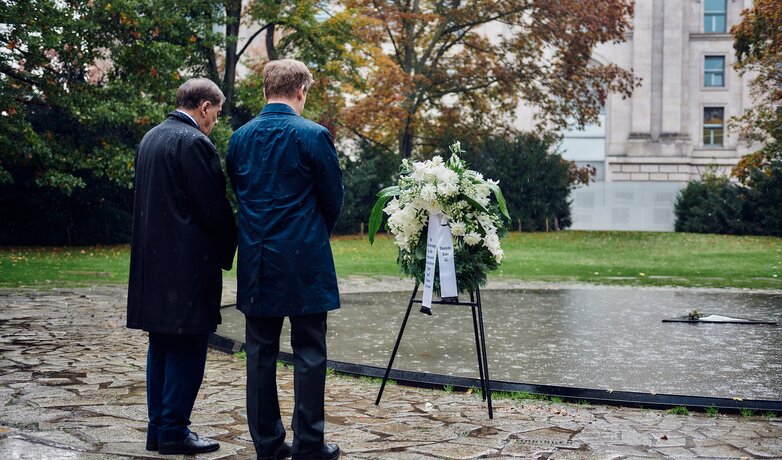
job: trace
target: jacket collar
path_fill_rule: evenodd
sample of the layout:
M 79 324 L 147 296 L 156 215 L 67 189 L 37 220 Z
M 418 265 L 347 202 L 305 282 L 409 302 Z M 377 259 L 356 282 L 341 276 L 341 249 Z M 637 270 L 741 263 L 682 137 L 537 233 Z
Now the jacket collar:
M 297 116 L 299 115 L 288 105 L 283 103 L 268 103 L 262 110 L 261 115 L 269 113 L 276 113 Z
M 175 110 L 167 114 L 169 118 L 173 118 L 196 128 L 199 129 L 199 126 L 190 118 L 186 115 L 178 111 Z

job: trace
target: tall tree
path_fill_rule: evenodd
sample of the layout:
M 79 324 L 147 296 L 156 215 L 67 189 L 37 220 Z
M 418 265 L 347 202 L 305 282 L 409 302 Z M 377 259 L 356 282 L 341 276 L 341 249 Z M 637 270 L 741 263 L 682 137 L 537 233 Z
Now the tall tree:
M 241 57 L 265 30 L 269 32 L 272 55 L 301 58 L 314 65 L 319 81 L 312 94 L 313 106 L 319 117 L 332 120 L 343 102 L 339 89 L 340 81 L 359 78 L 356 69 L 360 64 L 350 46 L 359 46 L 353 32 L 353 17 L 348 10 L 326 16 L 317 1 L 283 2 L 279 0 L 166 0 L 93 0 L 87 1 L 23 0 L 14 2 L 0 1 L 0 98 L 0 183 L 20 182 L 33 187 L 51 187 L 68 194 L 98 176 L 129 188 L 132 179 L 134 149 L 146 130 L 162 119 L 174 102 L 174 91 L 188 75 L 207 75 L 221 86 L 228 100 L 223 109 L 229 121 L 238 105 L 246 112 L 260 109 L 263 97 L 259 71 L 263 61 L 245 60 L 250 74 L 244 81 L 236 75 Z M 230 127 L 218 125 L 212 136 L 218 144 L 224 144 L 230 134 Z M 239 40 L 239 24 L 247 26 L 252 33 L 245 39 Z M 241 125 L 240 116 L 234 124 Z
M 6 182 L 20 181 L 31 186 L 52 187 L 68 194 L 93 178 L 103 178 L 126 186 L 130 185 L 133 172 L 133 152 L 139 139 L 152 123 L 160 119 L 173 101 L 173 93 L 183 72 L 196 72 L 203 68 L 196 59 L 195 36 L 211 37 L 211 28 L 215 18 L 214 2 L 181 0 L 166 2 L 115 0 L 95 0 L 87 2 L 48 0 L 3 2 L 0 35 L 0 44 L 4 49 L 0 57 L 0 178 Z
M 733 172 L 742 184 L 745 202 L 745 218 L 754 224 L 754 233 L 782 236 L 782 25 L 782 0 L 755 0 L 753 7 L 742 12 L 742 21 L 732 29 L 737 60 L 734 66 L 741 75 L 752 76 L 750 90 L 754 103 L 733 123 L 741 127 L 744 135 L 763 144 L 761 149 L 740 159 Z
M 345 0 L 346 5 L 373 19 L 380 42 L 370 54 L 372 62 L 365 87 L 345 115 L 343 124 L 355 134 L 408 158 L 416 148 L 435 146 L 444 129 L 457 129 L 466 137 L 512 130 L 510 121 L 520 101 L 536 107 L 539 125 L 547 130 L 554 130 L 573 122 L 581 127 L 594 121 L 609 92 L 618 92 L 628 97 L 637 82 L 632 73 L 613 64 L 601 65 L 590 61 L 593 48 L 601 43 L 622 41 L 630 26 L 633 9 L 631 0 L 452 0 Z
M 245 39 L 235 34 L 239 31 L 226 29 L 226 56 L 236 53 L 232 68 L 227 57 L 223 80 L 223 87 L 227 97 L 228 113 L 235 115 L 233 125 L 238 126 L 257 113 L 265 103 L 262 88 L 262 68 L 268 61 L 284 58 L 295 58 L 307 63 L 316 78 L 316 84 L 310 93 L 306 115 L 315 119 L 335 132 L 337 118 L 345 102 L 346 92 L 342 86 L 354 87 L 361 78 L 358 70 L 366 64 L 361 52 L 368 41 L 365 24 L 368 20 L 348 9 L 338 8 L 318 0 L 302 0 L 294 2 L 285 2 L 281 0 L 253 0 L 242 7 L 242 18 L 227 19 L 226 25 L 236 21 L 243 21 L 252 32 Z M 246 56 L 246 50 L 263 36 L 263 55 L 252 58 Z M 235 78 L 237 64 L 244 55 L 243 64 L 248 70 L 240 81 Z M 228 89 L 228 81 L 235 81 L 235 91 Z M 232 42 L 238 42 L 242 46 L 231 46 Z
M 755 140 L 766 142 L 772 140 L 782 143 L 782 26 L 782 0 L 755 0 L 753 7 L 742 12 L 742 21 L 731 30 L 735 40 L 734 44 L 737 60 L 734 67 L 742 75 L 752 76 L 750 91 L 755 103 L 737 120 L 746 135 Z
M 221 86 L 226 97 L 226 103 L 223 108 L 224 116 L 231 119 L 238 103 L 235 99 L 238 67 L 246 51 L 263 36 L 263 44 L 268 61 L 278 59 L 279 55 L 277 51 L 278 41 L 277 32 L 284 31 L 285 41 L 295 43 L 306 42 L 316 21 L 315 17 L 321 9 L 320 2 L 313 0 L 304 0 L 293 2 L 284 2 L 280 0 L 252 0 L 245 2 L 238 0 L 223 0 L 224 47 L 216 48 L 207 41 L 203 42 L 203 50 L 208 61 L 211 78 Z M 243 25 L 252 31 L 247 37 L 239 36 Z M 222 61 L 222 77 L 220 73 L 220 61 Z

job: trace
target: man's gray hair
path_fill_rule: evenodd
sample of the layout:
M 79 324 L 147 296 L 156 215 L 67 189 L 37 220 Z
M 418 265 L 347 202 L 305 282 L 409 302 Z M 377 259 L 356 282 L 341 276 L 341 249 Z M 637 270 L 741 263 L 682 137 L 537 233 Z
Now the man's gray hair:
M 214 105 L 221 106 L 225 100 L 224 94 L 214 82 L 207 78 L 198 77 L 200 78 L 192 78 L 188 80 L 179 87 L 176 93 L 176 107 L 182 109 L 196 109 L 203 101 L 209 101 Z

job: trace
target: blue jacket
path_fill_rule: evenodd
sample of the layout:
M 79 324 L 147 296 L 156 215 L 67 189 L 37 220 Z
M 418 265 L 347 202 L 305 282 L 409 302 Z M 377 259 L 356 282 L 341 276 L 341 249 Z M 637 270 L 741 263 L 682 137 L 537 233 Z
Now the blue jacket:
M 238 201 L 239 227 L 237 308 L 245 314 L 251 316 L 294 316 L 320 313 L 339 308 L 339 293 L 329 237 L 334 228 L 343 203 L 342 173 L 333 141 L 327 129 L 296 114 L 287 104 L 272 103 L 267 105 L 260 114 L 235 132 L 231 139 L 226 160 L 228 173 Z

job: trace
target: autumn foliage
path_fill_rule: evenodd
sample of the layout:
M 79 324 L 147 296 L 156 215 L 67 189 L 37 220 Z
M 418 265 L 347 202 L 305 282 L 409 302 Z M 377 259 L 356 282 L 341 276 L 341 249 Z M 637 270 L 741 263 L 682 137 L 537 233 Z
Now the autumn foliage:
M 731 30 L 735 37 L 734 48 L 736 52 L 737 60 L 735 67 L 742 75 L 752 76 L 750 90 L 754 103 L 741 117 L 734 121 L 742 130 L 743 134 L 754 140 L 764 143 L 764 149 L 742 158 L 733 170 L 733 175 L 746 185 L 752 185 L 753 171 L 763 172 L 767 177 L 772 174 L 772 164 L 778 163 L 782 157 L 782 70 L 782 9 L 782 0 L 756 0 L 753 7 L 742 12 L 742 21 Z
M 754 106 L 749 109 L 741 119 L 744 133 L 758 140 L 766 140 L 770 137 L 778 140 L 782 139 L 782 59 L 782 0 L 755 0 L 753 7 L 742 12 L 742 21 L 731 30 L 735 38 L 734 47 L 737 58 L 736 69 L 743 75 L 753 76 L 750 86 L 751 94 L 755 101 Z
M 375 21 L 371 24 L 378 39 L 371 51 L 366 84 L 359 88 L 352 104 L 344 113 L 343 126 L 356 135 L 407 157 L 415 151 L 434 148 L 445 133 L 459 131 L 465 138 L 512 132 L 512 116 L 521 101 L 536 107 L 539 127 L 551 131 L 573 123 L 582 126 L 596 120 L 600 108 L 610 91 L 629 96 L 637 81 L 631 72 L 612 64 L 596 64 L 591 59 L 592 48 L 601 43 L 621 41 L 629 28 L 633 10 L 631 0 L 557 1 L 535 0 L 407 1 L 345 0 L 346 6 Z

